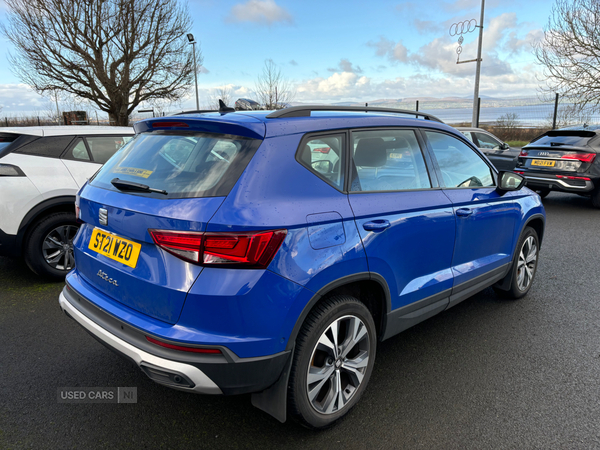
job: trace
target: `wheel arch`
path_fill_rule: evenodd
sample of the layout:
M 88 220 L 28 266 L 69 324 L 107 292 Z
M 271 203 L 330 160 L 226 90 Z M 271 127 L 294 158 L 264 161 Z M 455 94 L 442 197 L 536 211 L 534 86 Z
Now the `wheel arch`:
M 17 233 L 17 248 L 19 249 L 20 255 L 23 253 L 23 247 L 26 242 L 26 238 L 31 232 L 34 225 L 38 222 L 40 218 L 56 212 L 74 212 L 75 196 L 60 196 L 45 200 L 39 203 L 28 212 L 22 220 Z
M 526 227 L 530 227 L 534 229 L 538 236 L 539 245 L 541 249 L 543 239 L 545 227 L 545 217 L 541 214 L 535 214 L 529 217 L 523 226 L 518 236 L 522 236 L 521 235 Z
M 390 291 L 387 283 L 383 277 L 377 273 L 365 272 L 349 275 L 333 281 L 322 287 L 311 299 L 305 306 L 297 320 L 288 339 L 286 350 L 293 349 L 298 334 L 304 322 L 312 310 L 324 299 L 336 295 L 351 295 L 364 304 L 368 308 L 372 315 L 377 329 L 377 334 L 380 339 L 385 329 L 387 316 L 391 309 L 391 300 Z

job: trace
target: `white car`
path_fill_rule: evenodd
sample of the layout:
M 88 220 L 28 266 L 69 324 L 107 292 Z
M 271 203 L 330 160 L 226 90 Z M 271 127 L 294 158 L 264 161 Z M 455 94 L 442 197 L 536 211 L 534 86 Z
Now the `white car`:
M 46 127 L 28 127 L 0 128 L 0 256 L 24 257 L 28 266 L 37 274 L 54 278 L 62 278 L 74 267 L 72 240 L 78 229 L 75 214 L 75 196 L 84 183 L 119 149 L 134 136 L 134 129 L 127 127 L 73 126 L 50 126 Z

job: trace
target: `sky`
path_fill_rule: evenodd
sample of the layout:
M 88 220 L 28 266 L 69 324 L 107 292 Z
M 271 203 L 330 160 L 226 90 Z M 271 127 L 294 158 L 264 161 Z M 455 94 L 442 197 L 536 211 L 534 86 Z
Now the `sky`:
M 475 63 L 457 64 L 457 36 L 451 37 L 448 30 L 453 23 L 475 18 L 479 24 L 481 0 L 432 0 L 426 1 L 354 0 L 189 0 L 189 9 L 193 22 L 191 31 L 200 45 L 204 63 L 198 75 L 200 106 L 208 106 L 219 88 L 227 89 L 234 100 L 240 97 L 253 97 L 257 79 L 268 59 L 272 60 L 294 89 L 294 101 L 308 103 L 331 103 L 347 101 L 367 102 L 382 99 L 396 99 L 420 97 L 473 97 Z M 536 64 L 531 43 L 541 40 L 552 6 L 552 0 L 487 0 L 485 6 L 480 95 L 494 97 L 536 97 L 542 69 Z M 24 111 L 38 111 L 50 108 L 50 101 L 34 93 L 12 73 L 8 59 L 12 47 L 4 36 L 0 37 L 0 117 L 16 115 Z M 476 58 L 478 30 L 465 34 L 460 57 L 464 60 Z M 188 109 L 196 107 L 193 84 L 186 98 L 172 108 Z M 7 10 L 4 0 L 0 0 L 0 21 L 5 22 Z

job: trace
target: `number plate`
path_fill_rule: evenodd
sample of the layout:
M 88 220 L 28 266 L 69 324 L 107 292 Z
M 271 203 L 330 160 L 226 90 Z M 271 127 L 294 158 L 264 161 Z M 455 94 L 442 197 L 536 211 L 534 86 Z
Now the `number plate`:
M 402 159 L 402 153 L 390 153 L 389 155 L 391 159 Z
M 541 160 L 533 159 L 531 163 L 532 166 L 537 166 L 554 167 L 556 162 L 551 160 Z
M 88 247 L 89 249 L 135 269 L 137 262 L 141 248 L 141 245 L 121 237 L 98 228 L 94 228 Z

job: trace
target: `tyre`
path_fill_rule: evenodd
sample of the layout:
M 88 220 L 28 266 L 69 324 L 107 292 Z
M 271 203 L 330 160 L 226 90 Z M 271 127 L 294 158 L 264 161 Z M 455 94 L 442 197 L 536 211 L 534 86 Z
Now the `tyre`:
M 536 273 L 539 254 L 539 240 L 536 231 L 530 227 L 526 227 L 523 232 L 518 242 L 517 251 L 513 266 L 510 273 L 511 278 L 510 289 L 504 290 L 494 287 L 497 293 L 504 298 L 517 299 L 524 297 L 531 288 Z
M 33 227 L 25 243 L 24 252 L 25 260 L 30 269 L 38 275 L 54 279 L 64 279 L 67 273 L 75 267 L 72 242 L 80 226 L 76 223 L 75 213 L 60 212 L 51 214 L 39 220 Z
M 309 314 L 297 338 L 288 388 L 288 403 L 291 417 L 310 428 L 325 428 L 346 415 L 359 400 L 367 385 L 371 375 L 376 353 L 376 330 L 372 316 L 366 306 L 352 296 L 337 296 L 323 301 Z
M 548 196 L 550 192 L 550 190 L 548 189 L 540 189 L 535 191 L 542 199 Z

